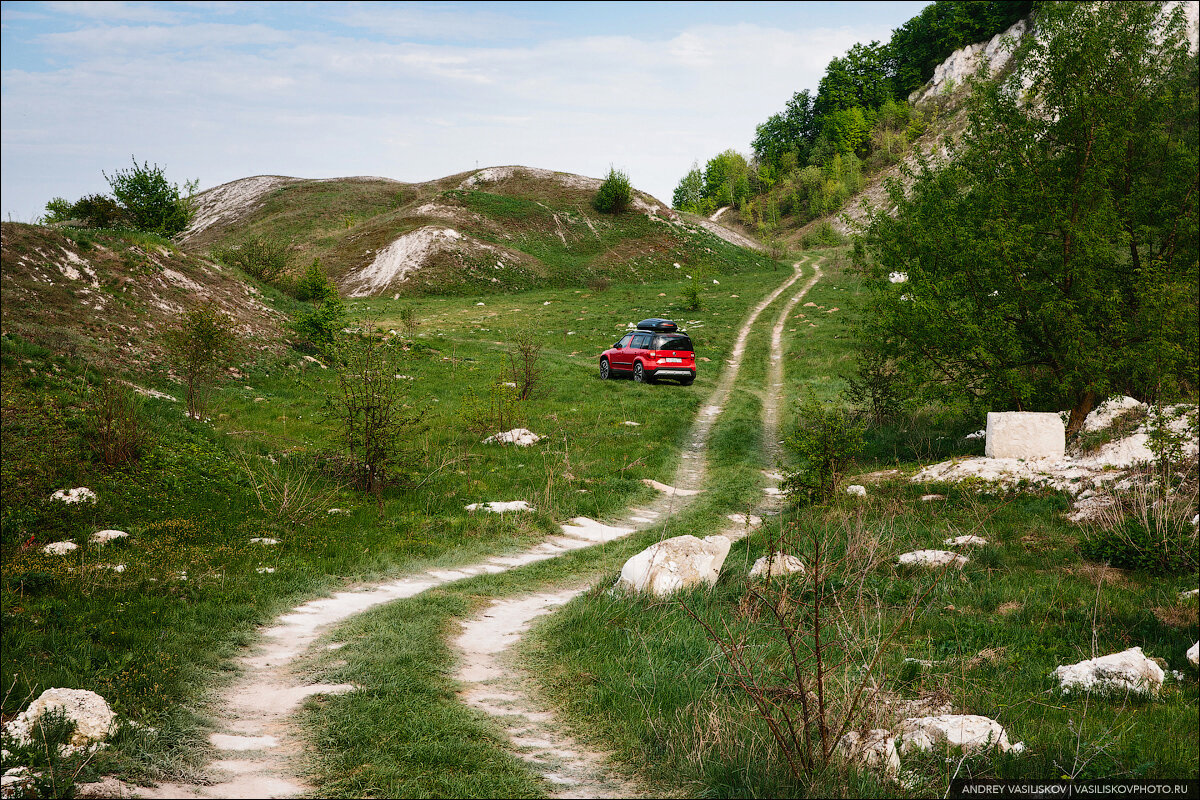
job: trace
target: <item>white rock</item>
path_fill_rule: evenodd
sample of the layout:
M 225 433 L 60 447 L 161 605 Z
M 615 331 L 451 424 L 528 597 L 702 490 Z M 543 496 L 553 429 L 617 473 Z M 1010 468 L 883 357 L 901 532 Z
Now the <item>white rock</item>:
M 777 576 L 792 574 L 805 574 L 805 567 L 800 558 L 780 552 L 776 552 L 768 556 L 764 556 L 756 560 L 749 573 L 749 578 Z
M 1083 425 L 1083 430 L 1091 432 L 1105 429 L 1109 427 L 1117 417 L 1133 409 L 1146 410 L 1147 405 L 1127 396 L 1122 396 L 1109 399 L 1093 410 L 1086 418 Z
M 1188 599 L 1200 597 L 1200 589 L 1194 589 L 1187 591 L 1181 592 L 1179 596 L 1182 599 Z
M 951 563 L 960 568 L 970 560 L 966 557 L 949 551 L 939 550 L 918 550 L 899 555 L 898 564 L 902 566 L 925 567 L 934 568 L 944 566 Z
M 5 798 L 24 797 L 33 787 L 34 780 L 41 774 L 31 772 L 28 767 L 20 766 L 6 770 L 0 778 L 0 797 Z
M 272 574 L 275 572 L 275 568 L 267 567 L 259 567 L 255 569 L 257 574 Z
M 279 540 L 267 537 L 255 537 L 250 539 L 250 543 L 255 543 L 268 546 L 279 544 Z
M 968 546 L 984 546 L 988 544 L 985 538 L 973 535 L 965 535 L 957 537 L 944 539 L 944 544 L 957 547 Z
M 847 486 L 846 491 L 847 494 L 857 496 L 867 496 L 867 491 L 865 487 L 866 486 L 854 484 Z
M 1158 664 L 1146 657 L 1139 646 L 1124 651 L 1056 668 L 1054 674 L 1059 680 L 1062 691 L 1067 694 L 1075 691 L 1105 693 L 1124 693 L 1129 692 L 1148 695 L 1156 695 L 1162 687 L 1165 674 Z
M 986 438 L 987 433 L 986 428 L 984 428 L 966 435 L 963 438 L 967 440 L 971 440 L 975 439 Z
M 906 718 L 901 725 L 902 742 L 899 749 L 903 756 L 916 751 L 928 751 L 937 747 L 962 748 L 966 753 L 993 747 L 998 748 L 1003 752 L 1014 751 L 1018 753 L 1025 749 L 1023 745 L 1010 743 L 1006 731 L 997 721 L 979 715 L 945 715 Z
M 526 501 L 520 500 L 518 501 L 495 501 L 484 503 L 473 503 L 465 506 L 466 510 L 473 512 L 480 510 L 501 514 L 509 512 L 522 511 L 529 511 L 533 510 L 532 506 Z
M 119 573 L 123 573 L 126 569 L 126 565 L 122 564 L 110 565 L 112 564 L 96 564 L 97 568 L 103 569 L 107 569 Z
M 539 441 L 542 437 L 526 429 L 518 428 L 509 431 L 495 434 L 483 440 L 483 443 L 513 444 L 519 446 L 529 446 Z
M 92 534 L 89 540 L 91 543 L 102 545 L 112 541 L 128 538 L 129 533 L 117 530 L 103 530 Z
M 1200 666 L 1200 640 L 1187 650 L 1186 657 L 1193 666 Z
M 48 544 L 42 548 L 43 553 L 54 555 L 64 555 L 77 549 L 78 545 L 69 541 L 61 541 Z
M 62 688 L 53 688 L 45 691 L 22 712 L 4 726 L 4 731 L 23 744 L 30 743 L 33 729 L 42 715 L 48 712 L 60 714 L 76 724 L 68 744 L 74 748 L 81 748 L 107 738 L 112 731 L 116 717 L 104 698 L 92 691 Z
M 51 495 L 51 500 L 59 501 L 68 504 L 75 504 L 83 502 L 95 503 L 97 500 L 97 496 L 93 491 L 86 487 L 77 487 L 69 490 L 57 490 Z
M 896 284 L 907 282 L 908 278 L 907 273 L 901 272 L 891 272 L 889 275 L 889 282 Z
M 330 508 L 327 513 L 330 515 L 349 515 L 352 513 L 349 509 L 335 508 Z
M 731 545 L 729 538 L 719 535 L 711 536 L 700 539 L 688 534 L 659 542 L 628 559 L 616 584 L 616 588 L 642 592 L 647 591 L 661 597 L 700 583 L 715 584 Z
M 634 421 L 624 421 L 622 424 L 626 426 L 636 427 L 641 425 L 641 423 Z
M 862 735 L 854 731 L 848 731 L 838 745 L 838 751 L 844 759 L 860 763 L 870 769 L 881 771 L 889 780 L 896 781 L 899 777 L 901 761 L 894 739 L 890 731 L 883 729 L 873 729 Z
M 920 497 L 921 502 L 929 502 L 945 500 L 947 496 L 940 494 L 927 494 Z
M 1060 416 L 1050 412 L 988 412 L 987 417 L 985 455 L 989 458 L 1016 458 L 1020 459 L 1061 458 L 1065 453 L 1065 427 Z

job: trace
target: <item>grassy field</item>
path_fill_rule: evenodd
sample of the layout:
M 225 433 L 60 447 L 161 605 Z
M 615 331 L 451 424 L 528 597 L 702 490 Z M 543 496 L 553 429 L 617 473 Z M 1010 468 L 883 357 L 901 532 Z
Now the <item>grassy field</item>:
M 1056 493 L 988 494 L 971 487 L 914 485 L 901 475 L 870 485 L 866 499 L 842 495 L 826 506 L 789 511 L 732 549 L 715 590 L 690 592 L 669 601 L 603 592 L 615 572 L 538 627 L 528 657 L 547 697 L 595 744 L 615 750 L 619 761 L 651 784 L 698 796 L 942 796 L 950 777 L 1197 777 L 1195 754 L 1200 744 L 1196 674 L 1183 655 L 1198 635 L 1197 605 L 1178 596 L 1196 585 L 1195 574 L 1169 578 L 1111 569 L 1083 560 L 1076 546 L 1081 532 L 1061 518 L 1069 503 Z M 947 702 L 955 712 L 992 716 L 1029 749 L 1022 756 L 994 753 L 946 760 L 945 754 L 905 757 L 902 786 L 835 766 L 795 778 L 706 625 L 728 642 L 738 641 L 769 674 L 765 684 L 783 687 L 790 661 L 780 648 L 778 628 L 746 576 L 750 562 L 771 551 L 781 536 L 811 566 L 815 533 L 838 554 L 871 552 L 866 566 L 852 560 L 834 582 L 853 587 L 829 621 L 846 645 L 833 652 L 856 658 L 830 678 L 830 694 L 839 699 L 860 674 L 855 665 L 881 645 L 890 626 L 901 624 L 899 637 L 884 649 L 876 679 L 887 702 L 862 715 L 854 727 L 894 727 L 903 701 Z M 786 390 L 792 403 L 807 396 L 836 401 L 851 348 L 843 328 L 825 319 L 846 314 L 857 285 L 833 260 L 789 325 Z M 1061 695 L 1052 677 L 1053 668 L 1135 645 L 1179 671 L 1156 700 Z M 860 469 L 892 466 L 909 475 L 923 456 L 974 455 L 978 446 L 950 430 L 974 430 L 979 420 L 952 420 L 919 410 L 890 430 L 872 432 Z M 897 553 L 941 546 L 942 539 L 969 533 L 989 539 L 964 569 L 938 580 L 894 566 Z M 792 611 L 809 596 L 797 585 L 788 596 Z M 944 501 L 921 502 L 922 494 L 943 493 Z M 914 615 L 907 610 L 928 589 Z
M 534 543 L 576 514 L 600 518 L 652 494 L 640 478 L 671 479 L 681 438 L 718 373 L 744 311 L 787 274 L 770 268 L 705 286 L 702 311 L 679 312 L 686 279 L 594 291 L 547 291 L 479 298 L 362 301 L 352 305 L 353 316 L 402 332 L 407 343 L 397 380 L 423 418 L 411 437 L 406 470 L 411 485 L 385 491 L 382 504 L 339 485 L 314 467 L 340 446 L 325 401 L 337 390 L 335 373 L 291 350 L 279 357 L 266 352 L 215 391 L 203 421 L 189 420 L 178 402 L 155 398 L 139 399 L 137 420 L 150 439 L 138 461 L 119 467 L 104 467 L 90 445 L 101 387 L 118 378 L 14 335 L 2 336 L 3 366 L 2 660 L 3 716 L 8 719 L 45 688 L 63 686 L 96 690 L 133 723 L 82 768 L 76 760 L 59 767 L 77 780 L 112 773 L 140 781 L 194 776 L 209 752 L 204 738 L 206 702 L 223 682 L 235 651 L 253 640 L 256 627 L 305 597 L 431 565 L 455 565 Z M 598 380 L 596 358 L 630 323 L 654 314 L 686 319 L 703 362 L 694 387 Z M 507 402 L 506 427 L 525 426 L 547 438 L 535 448 L 518 449 L 480 443 L 494 429 L 479 409 L 505 379 L 511 342 L 520 331 L 531 331 L 543 348 L 544 377 L 533 400 Z M 253 486 L 273 477 L 301 491 L 308 508 L 259 501 Z M 468 502 L 528 500 L 537 511 L 526 515 L 472 515 L 463 509 Z M 498 786 L 535 786 L 492 742 L 484 759 L 498 762 Z M 99 496 L 95 505 L 65 506 L 49 499 L 54 490 L 86 485 Z M 411 647 L 432 654 L 440 617 L 414 622 Z M 158 372 L 129 376 L 144 386 L 179 396 L 180 388 Z M 129 532 L 129 539 L 100 547 L 87 543 L 91 533 L 108 527 Z M 453 791 L 428 782 L 423 793 L 482 792 L 485 772 Z M 41 552 L 44 544 L 70 540 L 80 548 L 62 557 Z M 459 709 L 447 713 L 467 727 L 482 728 Z M 437 660 L 419 667 L 437 674 Z M 15 750 L 11 764 L 31 757 Z M 271 294 L 279 308 L 295 305 Z M 614 568 L 601 554 L 598 569 Z

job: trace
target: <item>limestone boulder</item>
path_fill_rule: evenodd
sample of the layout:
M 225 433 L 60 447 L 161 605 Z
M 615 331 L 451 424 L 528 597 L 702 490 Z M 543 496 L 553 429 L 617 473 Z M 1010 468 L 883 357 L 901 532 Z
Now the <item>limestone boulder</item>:
M 1065 453 L 1065 427 L 1061 417 L 1055 412 L 988 412 L 987 417 L 985 454 L 987 458 L 1039 459 L 1044 458 L 1062 458 Z
M 116 530 L 103 530 L 92 534 L 89 540 L 92 544 L 103 545 L 115 541 L 128 538 L 129 534 L 127 532 Z
M 68 745 L 72 748 L 83 748 L 107 738 L 113 730 L 116 716 L 102 696 L 92 691 L 64 688 L 53 688 L 45 691 L 30 704 L 28 708 L 4 725 L 5 732 L 24 745 L 31 741 L 33 729 L 43 715 L 58 713 L 74 723 L 75 727 Z
M 853 496 L 866 496 L 867 492 L 866 487 L 862 485 L 854 484 L 846 487 L 846 493 Z
M 985 538 L 974 535 L 963 535 L 956 537 L 948 538 L 943 541 L 945 545 L 957 547 L 985 546 L 988 542 Z
M 79 548 L 74 542 L 66 541 L 60 541 L 45 545 L 42 549 L 44 553 L 52 555 L 65 555 Z
M 82 503 L 91 503 L 93 504 L 97 502 L 97 496 L 93 491 L 86 487 L 78 487 L 70 489 L 61 489 L 54 492 L 51 496 L 51 500 L 62 502 L 68 505 Z
M 749 573 L 750 578 L 765 578 L 773 576 L 780 576 L 794 574 L 805 574 L 805 564 L 797 557 L 779 552 L 775 552 L 768 556 L 764 556 L 756 560 Z
M 512 430 L 495 434 L 484 439 L 482 443 L 512 444 L 518 446 L 528 446 L 540 441 L 542 437 L 524 428 L 511 429 Z
M 1064 693 L 1081 692 L 1094 692 L 1104 694 L 1118 694 L 1133 693 L 1153 696 L 1158 694 L 1163 684 L 1165 672 L 1159 665 L 1145 655 L 1140 647 L 1134 647 L 1124 651 L 1082 661 L 1072 665 L 1059 666 L 1054 673 Z
M 950 564 L 960 568 L 970 560 L 966 557 L 953 552 L 941 550 L 920 550 L 901 554 L 898 559 L 899 566 L 930 568 L 942 567 Z
M 687 534 L 660 541 L 630 558 L 623 567 L 615 588 L 638 592 L 648 592 L 661 597 L 703 583 L 714 586 L 731 545 L 730 539 L 719 534 L 701 539 Z
M 890 780 L 895 781 L 899 778 L 901 762 L 894 738 L 889 730 L 883 729 L 873 729 L 863 734 L 853 731 L 847 732 L 839 743 L 837 749 L 842 758 L 880 772 Z
M 1200 640 L 1187 651 L 1186 656 L 1189 662 L 1195 667 L 1200 666 Z
M 979 715 L 944 714 L 940 715 L 906 718 L 901 725 L 901 738 L 900 753 L 905 756 L 912 752 L 932 750 L 936 748 L 961 748 L 968 753 L 996 747 L 1003 752 L 1015 751 L 1019 753 L 1025 749 L 1022 743 L 1011 744 L 1004 728 L 995 720 Z

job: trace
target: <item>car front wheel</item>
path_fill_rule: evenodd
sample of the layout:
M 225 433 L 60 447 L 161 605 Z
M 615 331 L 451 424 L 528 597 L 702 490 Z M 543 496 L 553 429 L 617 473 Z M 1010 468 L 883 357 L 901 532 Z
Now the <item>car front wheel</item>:
M 610 365 L 608 359 L 601 359 L 599 367 L 599 375 L 602 380 L 608 380 L 611 376 Z

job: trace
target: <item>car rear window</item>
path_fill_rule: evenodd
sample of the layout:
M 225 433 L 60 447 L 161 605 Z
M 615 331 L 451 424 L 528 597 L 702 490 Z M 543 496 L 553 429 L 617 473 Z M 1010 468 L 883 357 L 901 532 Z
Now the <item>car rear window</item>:
M 683 335 L 663 335 L 656 337 L 653 348 L 655 350 L 693 351 L 693 347 L 692 343 L 688 337 Z

